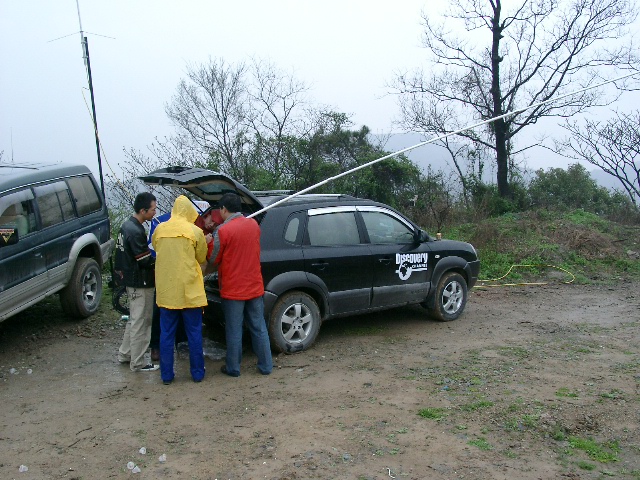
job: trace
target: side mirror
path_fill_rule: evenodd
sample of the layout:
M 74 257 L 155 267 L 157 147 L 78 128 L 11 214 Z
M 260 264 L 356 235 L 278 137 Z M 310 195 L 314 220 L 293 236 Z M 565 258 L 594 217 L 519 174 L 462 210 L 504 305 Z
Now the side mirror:
M 17 229 L 14 228 L 0 227 L 0 248 L 18 243 L 19 237 Z
M 418 229 L 414 231 L 414 239 L 415 243 L 421 243 L 425 242 L 429 240 L 429 236 L 428 235 L 425 231 L 421 229 Z

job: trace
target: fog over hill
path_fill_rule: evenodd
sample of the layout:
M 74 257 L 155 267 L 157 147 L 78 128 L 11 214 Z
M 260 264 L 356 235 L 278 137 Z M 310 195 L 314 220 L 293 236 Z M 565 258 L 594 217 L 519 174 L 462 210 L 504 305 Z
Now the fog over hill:
M 454 171 L 454 166 L 450 154 L 445 148 L 435 144 L 426 144 L 404 154 L 425 172 L 430 165 L 433 171 L 443 170 L 445 172 Z M 380 144 L 387 152 L 395 152 L 411 146 L 416 145 L 427 140 L 421 133 L 397 133 L 386 135 L 371 135 L 373 143 Z M 590 164 L 583 164 L 592 178 L 600 185 L 609 189 L 622 189 L 621 184 L 613 177 Z M 484 180 L 489 183 L 495 183 L 495 163 L 485 164 L 485 171 Z M 531 174 L 540 168 L 549 169 L 535 164 L 535 161 L 529 159 L 524 163 Z M 561 168 L 565 169 L 571 164 L 576 162 L 565 158 L 564 162 L 560 161 L 554 168 Z

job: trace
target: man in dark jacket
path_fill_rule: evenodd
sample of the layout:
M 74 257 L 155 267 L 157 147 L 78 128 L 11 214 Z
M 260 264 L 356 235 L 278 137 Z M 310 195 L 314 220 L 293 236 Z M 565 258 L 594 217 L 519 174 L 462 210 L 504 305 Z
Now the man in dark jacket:
M 135 372 L 142 371 L 156 371 L 160 366 L 145 362 L 145 354 L 150 342 L 152 316 L 154 301 L 155 273 L 154 269 L 155 259 L 151 254 L 147 244 L 147 238 L 143 223 L 152 219 L 156 212 L 156 197 L 147 191 L 137 195 L 134 204 L 134 214 L 122 224 L 116 243 L 115 265 L 114 269 L 116 285 L 126 286 L 129 303 L 130 314 L 118 354 L 118 360 L 122 363 L 129 363 L 131 370 Z

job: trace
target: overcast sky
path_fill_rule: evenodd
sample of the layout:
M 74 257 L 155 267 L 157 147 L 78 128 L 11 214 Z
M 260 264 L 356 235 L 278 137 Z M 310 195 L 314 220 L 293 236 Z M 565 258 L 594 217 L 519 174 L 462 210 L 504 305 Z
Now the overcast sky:
M 298 0 L 177 1 L 159 0 L 80 0 L 82 27 L 88 36 L 99 131 L 109 162 L 116 163 L 123 160 L 122 147 L 143 149 L 157 136 L 169 135 L 174 131 L 164 111 L 180 79 L 185 76 L 186 65 L 204 63 L 211 55 L 232 63 L 248 60 L 253 56 L 268 60 L 311 86 L 310 96 L 314 103 L 332 105 L 338 110 L 351 114 L 357 126 L 366 124 L 376 133 L 388 132 L 396 115 L 395 99 L 385 96 L 386 86 L 397 69 L 417 66 L 425 56 L 420 44 L 420 14 L 424 0 L 405 0 L 401 2 L 353 0 L 302 1 Z M 0 0 L 0 150 L 4 150 L 5 160 L 14 158 L 16 162 L 57 161 L 81 162 L 93 166 L 96 156 L 91 122 L 85 102 L 90 103 L 80 41 L 76 0 Z
M 252 56 L 267 60 L 311 86 L 310 97 L 314 103 L 333 106 L 337 111 L 351 114 L 356 128 L 367 124 L 375 134 L 395 131 L 392 123 L 397 117 L 396 101 L 386 87 L 397 71 L 424 65 L 426 53 L 420 45 L 420 14 L 428 0 L 404 0 L 397 2 L 374 0 L 243 0 L 227 1 L 191 0 L 80 0 L 82 27 L 88 37 L 100 135 L 109 163 L 114 166 L 125 159 L 122 148 L 145 149 L 155 138 L 171 134 L 173 130 L 164 110 L 188 64 L 201 64 L 211 57 L 234 63 L 249 60 Z M 80 42 L 78 15 L 75 0 L 0 0 L 0 150 L 4 150 L 4 160 L 20 162 L 63 162 L 83 163 L 98 171 L 92 125 L 87 105 L 90 101 Z M 542 158 L 532 158 L 533 167 L 561 166 L 556 159 L 546 163 Z

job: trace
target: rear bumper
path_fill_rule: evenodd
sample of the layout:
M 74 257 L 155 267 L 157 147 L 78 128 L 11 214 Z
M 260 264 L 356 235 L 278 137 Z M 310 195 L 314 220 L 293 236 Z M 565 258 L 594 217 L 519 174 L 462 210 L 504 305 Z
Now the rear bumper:
M 108 261 L 112 254 L 115 247 L 115 241 L 112 239 L 110 239 L 106 242 L 100 245 L 102 261 L 103 266 L 107 261 Z

